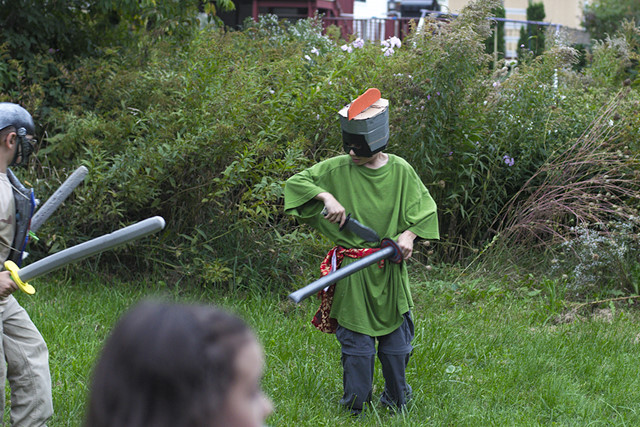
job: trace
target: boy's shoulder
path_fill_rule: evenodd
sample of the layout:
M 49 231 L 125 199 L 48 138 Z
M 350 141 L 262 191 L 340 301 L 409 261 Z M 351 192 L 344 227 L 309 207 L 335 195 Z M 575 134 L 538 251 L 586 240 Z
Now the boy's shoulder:
M 403 168 L 413 169 L 409 162 L 404 159 L 404 158 L 394 154 L 388 154 L 389 158 L 389 163 Z
M 349 164 L 351 163 L 351 159 L 349 155 L 347 154 L 343 154 L 328 158 L 318 163 L 324 163 L 328 165 L 338 165 Z
M 337 169 L 351 166 L 352 162 L 349 155 L 341 155 L 333 157 L 320 161 L 311 167 L 319 171 L 323 171 L 328 172 Z

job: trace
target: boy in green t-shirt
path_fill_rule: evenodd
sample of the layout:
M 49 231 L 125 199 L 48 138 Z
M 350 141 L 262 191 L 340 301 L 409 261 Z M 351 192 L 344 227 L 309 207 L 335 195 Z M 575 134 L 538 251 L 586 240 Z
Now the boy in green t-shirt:
M 344 150 L 347 154 L 323 161 L 291 177 L 285 185 L 285 212 L 312 226 L 337 244 L 330 252 L 324 264 L 346 265 L 374 251 L 376 243 L 367 242 L 349 231 L 340 231 L 348 213 L 377 232 L 380 236 L 395 239 L 405 260 L 412 257 L 414 238 L 438 239 L 439 235 L 435 202 L 411 166 L 400 157 L 384 153 L 389 137 L 389 120 L 388 101 L 380 98 L 378 90 L 370 89 L 367 93 L 340 111 Z M 380 399 L 383 404 L 392 408 L 402 408 L 412 393 L 405 379 L 405 371 L 413 347 L 414 327 L 410 311 L 413 307 L 406 264 L 386 263 L 370 265 L 336 283 L 329 317 L 337 323 L 336 336 L 341 345 L 342 355 L 344 396 L 339 402 L 354 413 L 361 413 L 364 403 L 371 401 L 376 346 L 385 381 L 385 389 Z M 377 92 L 374 100 L 362 107 L 361 98 L 371 95 L 371 91 Z

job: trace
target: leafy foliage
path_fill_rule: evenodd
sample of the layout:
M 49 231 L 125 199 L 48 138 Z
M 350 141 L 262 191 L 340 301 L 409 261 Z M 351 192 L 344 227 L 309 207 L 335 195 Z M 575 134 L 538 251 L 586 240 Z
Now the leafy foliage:
M 46 108 L 63 107 L 71 101 L 73 79 L 68 70 L 69 66 L 75 67 L 79 59 L 103 54 L 111 48 L 116 50 L 124 46 L 136 46 L 141 39 L 150 35 L 155 39 L 166 37 L 180 37 L 190 33 L 192 28 L 198 24 L 197 14 L 198 10 L 204 11 L 209 19 L 215 16 L 216 9 L 212 1 L 190 0 L 165 1 L 147 0 L 63 0 L 57 1 L 37 0 L 0 1 L 0 20 L 3 24 L 0 36 L 0 53 L 12 59 L 0 71 L 0 89 L 12 100 L 24 99 L 25 92 L 36 91 L 36 96 L 43 97 Z M 232 0 L 216 0 L 216 4 L 220 10 L 230 10 L 234 8 Z
M 578 53 L 555 37 L 541 55 L 513 69 L 501 61 L 496 69 L 484 43 L 491 34 L 491 22 L 485 18 L 500 5 L 499 1 L 472 2 L 458 18 L 448 23 L 427 19 L 424 29 L 401 41 L 368 42 L 355 38 L 335 41 L 323 33 L 320 17 L 288 23 L 266 15 L 257 22 L 248 22 L 242 31 L 224 31 L 216 26 L 186 27 L 182 34 L 166 32 L 159 40 L 152 31 L 141 33 L 135 44 L 105 49 L 101 57 L 76 59 L 72 64 L 51 57 L 49 64 L 61 74 L 44 85 L 27 80 L 23 62 L 12 59 L 10 50 L 0 51 L 7 58 L 0 74 L 12 82 L 1 97 L 19 100 L 34 111 L 44 137 L 35 160 L 35 172 L 22 175 L 35 186 L 40 198 L 52 193 L 60 182 L 81 163 L 91 172 L 57 216 L 41 228 L 42 238 L 31 250 L 47 253 L 153 215 L 161 215 L 168 221 L 166 231 L 131 248 L 101 255 L 105 265 L 126 265 L 130 270 L 165 267 L 173 281 L 187 280 L 194 286 L 290 288 L 315 276 L 316 265 L 327 244 L 321 237 L 282 214 L 282 188 L 287 177 L 313 163 L 342 152 L 336 111 L 370 87 L 378 87 L 390 103 L 391 140 L 388 151 L 401 155 L 413 165 L 438 203 L 442 242 L 434 248 L 418 248 L 416 259 L 462 260 L 494 240 L 509 205 L 514 219 L 525 213 L 523 204 L 535 189 L 542 188 L 555 157 L 571 148 L 601 115 L 601 107 L 615 98 L 623 83 L 627 89 L 609 118 L 616 123 L 616 143 L 626 155 L 634 156 L 638 149 L 639 99 L 630 76 L 639 47 L 630 29 L 596 45 L 582 73 L 573 69 Z M 595 137 L 593 146 L 595 163 L 609 153 Z M 575 225 L 567 215 L 553 218 L 563 230 Z M 633 193 L 622 194 L 620 204 L 634 208 Z M 635 173 L 636 165 L 629 163 L 629 173 Z M 621 218 L 614 210 L 608 220 Z
M 594 0 L 585 4 L 584 13 L 584 26 L 593 39 L 602 40 L 608 36 L 611 37 L 621 28 L 621 24 L 626 20 L 640 22 L 640 4 L 634 0 Z

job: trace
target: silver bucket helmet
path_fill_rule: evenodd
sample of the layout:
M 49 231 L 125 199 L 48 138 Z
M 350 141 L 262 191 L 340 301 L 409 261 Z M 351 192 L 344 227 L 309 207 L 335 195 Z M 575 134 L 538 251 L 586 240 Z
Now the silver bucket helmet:
M 348 110 L 351 103 L 339 111 L 343 142 L 343 148 L 348 154 L 352 149 L 356 155 L 362 157 L 369 157 L 376 153 L 381 151 L 386 148 L 389 138 L 389 103 L 387 99 L 380 98 L 360 113 L 351 119 L 348 118 Z
M 7 102 L 0 102 L 0 131 L 10 126 L 14 127 L 18 138 L 18 146 L 13 160 L 11 165 L 19 165 L 26 164 L 29 156 L 33 152 L 35 141 L 27 139 L 27 135 L 35 136 L 35 127 L 33 119 L 30 113 L 25 109 L 19 105 Z

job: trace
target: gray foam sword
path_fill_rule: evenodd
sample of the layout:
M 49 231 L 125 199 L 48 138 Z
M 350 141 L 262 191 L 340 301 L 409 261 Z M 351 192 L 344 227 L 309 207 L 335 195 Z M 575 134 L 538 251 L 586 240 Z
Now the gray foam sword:
M 401 263 L 403 259 L 401 250 L 395 241 L 391 239 L 386 238 L 382 240 L 380 249 L 372 254 L 362 258 L 348 265 L 326 275 L 319 279 L 288 295 L 288 298 L 297 303 L 330 285 L 370 265 L 383 259 L 388 259 L 392 262 L 397 263 Z
M 31 220 L 30 231 L 35 233 L 40 227 L 63 202 L 71 193 L 84 179 L 88 172 L 88 170 L 85 166 L 81 166 L 76 169 L 54 193 L 34 214 Z
M 9 271 L 13 280 L 21 290 L 28 294 L 34 294 L 36 289 L 25 281 L 44 275 L 61 267 L 143 237 L 163 229 L 166 221 L 160 216 L 155 216 L 110 233 L 71 247 L 46 257 L 23 268 L 19 268 L 13 261 L 5 261 L 5 269 Z

